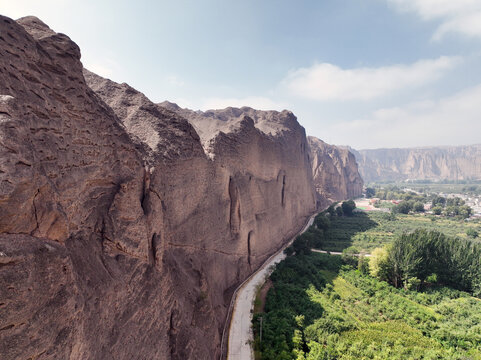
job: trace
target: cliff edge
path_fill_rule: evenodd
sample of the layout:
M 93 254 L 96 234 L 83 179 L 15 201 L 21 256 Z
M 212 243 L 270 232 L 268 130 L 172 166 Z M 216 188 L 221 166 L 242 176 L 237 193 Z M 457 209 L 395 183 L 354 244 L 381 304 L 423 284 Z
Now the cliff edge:
M 356 198 L 362 195 L 363 184 L 363 180 L 359 173 L 355 156 L 346 148 L 330 145 L 315 137 L 309 136 L 308 141 L 310 152 L 310 161 L 312 169 L 314 185 L 316 190 L 318 206 L 323 207 L 330 203 L 343 200 Z
M 219 356 L 220 338 L 233 289 L 299 229 L 315 208 L 315 197 L 305 131 L 290 112 L 260 112 L 247 108 L 195 113 L 153 103 L 141 93 L 126 84 L 118 84 L 82 69 L 79 47 L 65 35 L 56 33 L 34 16 L 16 21 L 0 16 L 0 352 L 4 359 L 30 358 L 61 359 L 213 359 Z

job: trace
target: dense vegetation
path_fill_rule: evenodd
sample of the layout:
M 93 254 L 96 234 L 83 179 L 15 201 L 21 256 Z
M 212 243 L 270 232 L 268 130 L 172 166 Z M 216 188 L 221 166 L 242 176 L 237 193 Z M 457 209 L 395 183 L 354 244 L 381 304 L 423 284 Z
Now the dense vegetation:
M 472 209 L 464 203 L 466 202 L 458 197 L 454 197 L 448 198 L 431 193 L 429 196 L 427 193 L 418 193 L 411 191 L 406 191 L 394 185 L 388 185 L 381 188 L 367 188 L 366 195 L 369 197 L 375 197 L 381 200 L 395 200 L 399 202 L 395 205 L 389 202 L 381 202 L 374 205 L 378 207 L 389 207 L 395 213 L 407 214 L 411 212 L 421 213 L 425 211 L 424 205 L 429 203 L 432 204 L 432 210 L 435 215 L 443 215 L 449 217 L 455 217 L 459 219 L 469 218 L 472 213 Z M 476 187 L 476 184 L 470 187 Z
M 271 277 L 274 285 L 268 294 L 264 313 L 256 314 L 253 321 L 256 337 L 255 346 L 262 359 L 386 359 L 477 359 L 481 357 L 481 301 L 464 292 L 440 286 L 427 288 L 422 292 L 397 288 L 361 272 L 341 265 L 341 257 L 313 253 L 309 255 L 298 255 L 289 257 L 277 267 Z M 261 344 L 259 335 L 261 315 L 263 319 L 263 335 Z
M 450 237 L 464 239 L 470 238 L 480 242 L 480 238 L 474 235 L 481 233 L 481 223 L 477 221 L 465 222 L 467 221 L 446 217 L 438 217 L 430 215 L 414 214 L 409 215 L 386 213 L 378 211 L 372 211 L 367 213 L 361 212 L 355 212 L 353 216 L 349 217 L 344 216 L 340 217 L 335 216 L 329 218 L 330 226 L 323 235 L 322 241 L 317 241 L 318 246 L 312 246 L 330 251 L 341 251 L 348 247 L 353 246 L 364 252 L 370 252 L 375 248 L 387 243 L 391 243 L 397 237 L 414 229 L 420 228 L 428 230 L 437 230 Z
M 286 252 L 289 256 L 278 265 L 271 277 L 273 286 L 268 293 L 264 312 L 254 315 L 254 323 L 256 357 L 262 359 L 481 359 L 481 300 L 473 296 L 481 297 L 481 244 L 476 239 L 480 224 L 445 218 L 375 212 L 345 214 L 342 205 L 330 209 L 316 218 L 314 226 L 296 240 Z M 311 247 L 333 250 L 344 250 L 342 257 L 312 252 Z M 362 249 L 372 252 L 372 257 L 358 256 Z M 260 317 L 262 317 L 263 335 L 260 340 Z
M 419 192 L 425 193 L 429 193 L 464 194 L 468 195 L 481 196 L 481 181 L 459 181 L 455 182 L 451 181 L 439 182 L 434 182 L 424 181 L 422 182 L 416 182 L 393 184 L 386 184 L 382 186 L 384 187 L 395 186 L 399 188 L 408 187 Z M 373 188 L 377 186 L 374 184 Z
M 389 189 L 393 188 L 402 189 L 407 187 L 422 193 L 434 193 L 457 194 L 462 193 L 468 195 L 481 195 L 481 180 L 475 181 L 449 181 L 435 182 L 427 180 L 422 181 L 416 181 L 397 183 L 384 183 L 370 184 L 368 189 L 375 189 L 379 187 Z
M 452 239 L 436 231 L 428 231 L 419 229 L 411 233 L 405 233 L 383 249 L 373 253 L 370 262 L 371 274 L 376 276 L 381 280 L 387 280 L 396 287 L 411 287 L 422 288 L 427 280 L 431 283 L 438 283 L 473 293 L 476 296 L 481 297 L 481 245 L 470 240 Z

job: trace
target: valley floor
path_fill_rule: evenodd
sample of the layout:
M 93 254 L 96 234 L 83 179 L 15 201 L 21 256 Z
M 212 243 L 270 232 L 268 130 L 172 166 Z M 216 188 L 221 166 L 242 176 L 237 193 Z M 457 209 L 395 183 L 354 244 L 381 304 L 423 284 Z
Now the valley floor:
M 340 256 L 313 253 L 309 255 L 292 256 L 279 264 L 271 277 L 274 287 L 269 293 L 264 313 L 255 315 L 253 323 L 256 333 L 256 348 L 262 351 L 262 359 L 304 359 L 309 360 L 332 359 L 481 359 L 481 301 L 463 292 L 444 287 L 429 288 L 423 292 L 397 289 L 382 281 L 377 280 L 356 270 L 343 267 Z M 260 326 L 258 318 L 263 316 L 263 338 L 261 344 L 259 336 Z
M 467 239 L 466 230 L 470 228 L 481 231 L 481 223 L 426 215 L 405 215 L 374 211 L 370 212 L 356 212 L 351 216 L 330 216 L 327 226 L 321 231 L 324 221 L 319 222 L 318 229 L 313 227 L 302 236 L 306 242 L 296 240 L 287 258 L 278 264 L 270 277 L 272 285 L 268 292 L 264 308 L 254 315 L 252 325 L 255 335 L 255 358 L 265 360 L 390 359 L 481 359 L 481 300 L 465 292 L 453 289 L 433 280 L 417 290 L 415 285 L 397 288 L 370 275 L 368 262 L 373 260 L 367 256 L 376 248 L 391 243 L 402 234 L 411 232 L 415 229 L 436 230 L 446 234 L 453 241 L 471 241 L 477 244 L 479 239 Z M 309 249 L 318 245 L 322 250 Z

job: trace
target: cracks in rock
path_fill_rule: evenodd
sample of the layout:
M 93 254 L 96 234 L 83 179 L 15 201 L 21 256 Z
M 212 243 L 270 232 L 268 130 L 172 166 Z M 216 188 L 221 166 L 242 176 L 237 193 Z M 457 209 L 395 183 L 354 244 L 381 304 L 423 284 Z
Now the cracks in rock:
M 37 208 L 35 202 L 35 201 L 37 197 L 40 192 L 40 188 L 39 190 L 38 188 L 33 198 L 32 203 L 34 211 L 34 215 L 36 223 L 36 225 L 35 229 L 32 230 L 30 234 L 32 237 L 35 232 L 35 231 L 39 229 L 39 221 L 37 212 Z
M 143 210 L 144 215 L 148 215 L 148 208 L 147 199 L 148 201 L 147 195 L 150 190 L 150 175 L 148 170 L 144 169 L 143 183 L 142 186 L 142 195 L 140 200 L 140 204 Z
M 233 234 L 237 238 L 239 234 L 242 218 L 241 219 L 240 197 L 239 190 L 235 183 L 234 179 L 231 176 L 229 179 L 229 188 L 228 186 L 230 201 L 230 217 L 229 222 L 232 236 Z
M 100 258 L 102 265 L 112 279 L 115 277 L 113 275 L 107 266 L 105 262 L 105 260 L 101 253 L 100 256 Z
M 158 248 L 160 240 L 160 236 L 156 233 L 154 233 L 149 244 L 149 262 L 152 266 L 156 266 Z
M 142 209 L 143 209 L 144 215 L 148 215 L 150 211 L 149 210 L 149 200 L 148 202 L 149 197 L 148 195 L 152 193 L 153 194 L 161 201 L 162 207 L 165 212 L 165 205 L 160 195 L 156 190 L 151 187 L 151 183 L 150 174 L 148 170 L 145 170 L 143 183 L 142 194 L 140 201 Z
M 9 324 L 11 325 L 8 325 L 2 328 L 0 328 L 0 331 L 3 331 L 8 330 L 16 326 L 13 324 Z
M 154 190 L 155 189 L 149 188 L 150 193 L 151 192 L 157 196 L 160 201 L 161 199 L 160 195 Z
M 105 222 L 104 218 L 102 221 L 102 225 L 100 229 L 101 245 L 102 243 L 102 250 L 106 247 L 117 252 L 120 252 L 131 257 L 139 259 L 145 262 L 145 258 L 138 256 L 127 251 L 117 242 L 109 238 L 106 234 L 105 228 L 106 228 Z
M 251 239 L 253 232 L 254 231 L 250 231 L 248 234 L 247 242 L 248 258 L 247 258 L 249 266 L 251 265 Z
M 281 204 L 283 208 L 285 205 L 285 191 L 286 179 L 286 175 L 283 175 L 282 187 L 281 194 Z
M 169 322 L 169 331 L 168 329 L 169 345 L 171 358 L 174 358 L 176 353 L 177 353 L 177 331 L 175 327 L 175 319 L 178 315 L 178 311 L 174 308 L 171 312 Z
M 123 253 L 131 257 L 134 257 L 145 261 L 145 258 L 140 257 L 133 254 L 123 249 L 121 245 L 113 240 L 108 238 L 107 236 L 104 236 L 103 241 L 104 245 L 108 246 L 109 248 L 114 249 L 119 252 Z
M 241 257 L 245 256 L 245 253 L 242 253 L 228 252 L 215 249 L 203 248 L 190 245 L 182 244 L 177 244 L 169 242 L 170 243 L 165 243 L 171 247 L 184 248 L 191 250 L 194 250 L 198 252 L 201 251 L 215 253 L 231 256 Z
M 3 263 L 0 263 L 0 268 L 8 266 L 11 266 L 17 264 L 17 261 L 12 261 L 14 260 Z
M 102 219 L 102 225 L 100 231 L 101 240 L 102 250 L 104 249 L 105 241 L 112 241 L 108 239 L 105 233 L 105 221 L 106 220 Z M 113 276 L 111 272 L 108 268 L 106 264 L 102 252 L 99 257 L 103 267 L 104 267 L 107 272 L 112 279 L 113 277 Z

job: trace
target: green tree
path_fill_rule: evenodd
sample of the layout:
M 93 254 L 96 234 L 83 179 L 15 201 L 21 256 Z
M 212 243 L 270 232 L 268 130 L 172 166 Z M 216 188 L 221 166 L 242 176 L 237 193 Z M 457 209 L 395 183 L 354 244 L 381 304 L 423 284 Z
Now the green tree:
M 418 202 L 415 202 L 413 206 L 413 210 L 416 212 L 424 212 L 424 204 L 422 202 L 416 201 Z
M 336 210 L 336 214 L 338 217 L 342 217 L 344 215 L 343 210 L 341 206 L 339 206 L 334 210 Z
M 366 189 L 366 198 L 371 198 L 375 195 L 376 191 L 374 188 L 368 187 Z
M 444 207 L 446 203 L 446 198 L 445 198 L 441 196 L 435 196 L 432 201 L 432 206 L 435 207 L 437 206 Z
M 368 275 L 366 274 L 369 274 L 369 258 L 362 254 L 358 257 L 358 261 L 357 268 L 361 273 Z
M 389 257 L 389 247 L 386 246 L 382 248 L 377 248 L 372 251 L 371 256 L 369 260 L 369 271 L 372 276 L 377 278 L 381 280 L 389 280 L 392 272 L 392 268 Z
M 287 255 L 285 256 L 289 256 L 293 255 L 294 251 L 294 249 L 292 245 L 290 247 L 289 245 L 286 249 L 285 247 L 284 253 Z
M 435 232 L 428 232 L 422 229 L 418 229 L 409 234 L 404 234 L 393 242 L 392 246 L 389 251 L 390 261 L 393 269 L 391 281 L 395 287 L 408 286 L 407 280 L 411 278 L 418 278 L 423 283 L 427 277 L 435 271 L 437 258 L 436 249 L 439 238 L 442 234 Z
M 453 197 L 455 198 L 448 198 L 446 201 L 446 206 L 460 206 L 465 205 L 465 201 L 458 197 Z
M 334 216 L 336 213 L 335 207 L 336 203 L 332 204 L 328 207 L 326 211 L 331 215 L 329 216 Z
M 292 245 L 293 248 L 296 254 L 306 254 L 306 255 L 311 253 L 311 250 L 309 242 L 309 238 L 304 233 L 297 237 L 294 241 Z
M 458 214 L 461 218 L 465 219 L 470 217 L 472 213 L 472 211 L 471 207 L 467 206 L 468 205 L 464 205 L 459 207 Z
M 403 201 L 401 202 L 393 208 L 393 210 L 395 213 L 408 214 L 412 209 L 412 204 L 408 201 Z
M 350 200 L 342 202 L 342 210 L 345 216 L 352 216 L 353 214 L 353 212 L 356 207 L 355 203 L 353 200 Z
M 314 223 L 317 227 L 319 229 L 324 231 L 328 229 L 330 225 L 330 220 L 322 213 L 318 215 L 317 215 L 314 221 Z
M 351 266 L 356 267 L 358 264 L 358 260 L 357 256 L 359 253 L 359 249 L 353 246 L 350 246 L 342 251 L 342 253 L 341 257 L 344 263 Z

